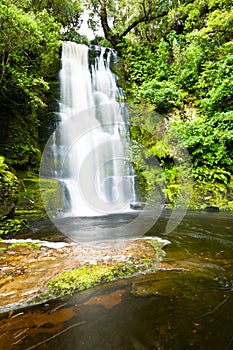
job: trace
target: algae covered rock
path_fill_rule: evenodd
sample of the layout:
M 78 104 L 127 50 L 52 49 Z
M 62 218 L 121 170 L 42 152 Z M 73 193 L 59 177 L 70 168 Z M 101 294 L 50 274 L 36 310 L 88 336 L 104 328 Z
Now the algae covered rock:
M 14 212 L 18 198 L 19 190 L 19 181 L 17 177 L 10 171 L 8 167 L 4 162 L 4 157 L 0 156 L 0 237 L 4 237 L 13 236 L 18 233 L 24 231 L 22 230 L 28 229 L 28 224 L 26 220 L 22 219 L 17 219 L 13 218 Z
M 17 215 L 23 216 L 28 218 L 31 217 L 38 218 L 47 217 L 47 211 L 52 215 L 56 215 L 57 213 L 63 205 L 63 198 L 62 193 L 59 182 L 55 180 L 51 179 L 47 179 L 41 178 L 35 176 L 33 177 L 28 177 L 21 179 L 19 198 L 17 203 L 16 210 Z
M 11 217 L 13 214 L 15 206 L 17 201 L 18 193 L 19 182 L 17 178 L 13 173 L 9 171 L 8 167 L 4 162 L 4 157 L 0 156 L 0 220 Z

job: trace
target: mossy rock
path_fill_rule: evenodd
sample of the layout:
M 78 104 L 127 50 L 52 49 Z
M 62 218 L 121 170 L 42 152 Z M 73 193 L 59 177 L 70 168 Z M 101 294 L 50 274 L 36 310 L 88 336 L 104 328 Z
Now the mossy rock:
M 75 292 L 84 290 L 92 287 L 98 284 L 110 282 L 115 280 L 132 276 L 136 273 L 141 273 L 150 269 L 155 268 L 155 263 L 152 258 L 147 260 L 141 261 L 137 263 L 127 262 L 118 262 L 110 264 L 99 263 L 95 264 L 86 265 L 76 269 L 59 274 L 53 278 L 47 283 L 47 287 L 50 295 L 57 296 L 59 295 L 72 294 Z
M 5 238 L 14 237 L 15 235 L 24 231 L 28 231 L 29 229 L 29 225 L 27 220 L 25 219 L 9 219 L 1 222 L 0 223 L 0 236 L 1 238 Z
M 21 183 L 19 197 L 16 208 L 16 213 L 20 216 L 33 217 L 46 217 L 47 215 L 46 211 L 49 211 L 49 215 L 50 213 L 56 214 L 62 206 L 62 195 L 59 182 L 55 180 L 49 179 L 44 179 L 37 177 L 30 178 L 25 178 L 21 180 Z
M 13 214 L 16 203 L 17 202 L 19 186 L 19 181 L 15 175 L 10 171 L 9 170 L 6 164 L 4 164 L 4 157 L 0 157 L 0 220 L 2 220 L 11 217 Z

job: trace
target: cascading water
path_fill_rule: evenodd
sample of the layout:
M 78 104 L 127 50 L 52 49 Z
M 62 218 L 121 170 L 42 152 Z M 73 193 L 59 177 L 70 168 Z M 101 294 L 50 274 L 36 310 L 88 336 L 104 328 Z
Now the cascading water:
M 158 123 L 156 128 L 158 140 L 165 136 L 167 141 L 170 137 L 163 133 L 164 118 L 156 114 L 150 115 L 150 111 L 132 106 L 126 109 L 121 91 L 117 86 L 117 79 L 110 69 L 111 62 L 114 58 L 114 52 L 109 49 L 96 47 L 92 48 L 70 42 L 64 42 L 62 52 L 62 68 L 60 74 L 61 93 L 59 119 L 57 127 L 45 146 L 40 165 L 40 189 L 47 213 L 59 230 L 73 240 L 87 244 L 93 244 L 119 238 L 140 237 L 146 233 L 154 224 L 159 217 L 164 207 L 163 189 L 160 182 L 154 186 L 158 190 L 154 191 L 150 177 L 147 182 L 151 186 L 144 196 L 144 186 L 137 180 L 142 180 L 143 185 L 147 181 L 147 177 L 143 178 L 135 177 L 131 164 L 135 154 L 130 154 L 128 119 L 129 113 L 137 128 L 137 117 L 139 122 L 144 113 Z M 130 211 L 130 208 L 139 209 L 132 220 L 122 225 L 120 231 L 118 225 L 105 228 L 104 224 L 96 225 L 96 217 L 91 230 L 85 227 L 86 220 L 93 220 L 89 217 L 120 213 Z M 172 142 L 172 152 L 176 151 L 185 167 L 184 173 L 175 156 L 174 162 L 180 166 L 179 176 L 185 191 L 190 184 L 189 176 L 185 188 L 183 174 L 186 174 L 187 166 L 191 169 L 188 154 L 177 144 Z M 178 211 L 173 210 L 165 232 L 171 232 L 183 218 L 186 209 L 182 208 Z M 151 166 L 154 170 L 153 174 L 159 174 L 158 179 L 162 179 L 160 163 L 155 159 L 149 159 L 149 171 Z M 142 150 L 142 157 L 145 153 L 145 149 L 139 143 L 131 151 L 137 152 L 136 157 Z M 182 205 L 183 191 L 177 195 L 177 203 Z M 135 197 L 135 189 L 134 182 L 139 193 Z M 63 196 L 57 184 L 61 184 Z M 49 177 L 57 181 L 48 180 Z
M 133 175 L 129 160 L 129 149 L 127 125 L 122 115 L 121 106 L 123 95 L 116 82 L 116 76 L 110 71 L 110 60 L 115 57 L 115 53 L 110 49 L 95 47 L 94 62 L 89 65 L 89 50 L 87 46 L 69 42 L 64 42 L 62 52 L 62 68 L 60 74 L 61 93 L 60 110 L 60 122 L 54 137 L 53 148 L 54 167 L 52 176 L 58 179 L 63 185 L 68 204 L 66 209 L 69 215 L 80 216 L 91 216 L 122 212 L 128 210 L 130 201 L 135 198 L 133 186 Z

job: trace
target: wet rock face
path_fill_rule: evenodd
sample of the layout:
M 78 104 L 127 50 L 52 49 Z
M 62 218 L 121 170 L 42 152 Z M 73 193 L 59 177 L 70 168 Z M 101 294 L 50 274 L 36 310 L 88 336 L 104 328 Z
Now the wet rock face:
M 8 170 L 6 166 L 3 167 L 1 163 L 1 156 L 0 159 L 0 220 L 11 217 L 12 215 L 16 204 L 18 193 L 19 182 L 16 176 Z

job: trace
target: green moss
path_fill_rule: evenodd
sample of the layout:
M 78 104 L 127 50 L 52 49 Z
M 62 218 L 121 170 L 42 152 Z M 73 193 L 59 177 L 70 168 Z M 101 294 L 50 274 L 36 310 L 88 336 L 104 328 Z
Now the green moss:
M 129 263 L 131 262 L 123 263 L 119 262 L 113 265 L 105 265 L 100 263 L 95 265 L 86 265 L 77 269 L 60 274 L 50 280 L 47 285 L 50 295 L 58 295 L 71 294 L 76 291 L 80 291 L 92 287 L 97 284 L 101 283 L 110 282 L 117 279 L 132 276 L 133 274 L 147 270 L 150 265 L 150 269 L 155 263 L 146 261 L 141 262 L 137 264 Z
M 39 183 L 40 181 L 40 192 L 43 205 L 46 209 L 46 211 L 53 215 L 57 213 L 63 206 L 64 205 L 63 200 L 62 190 L 61 189 L 60 184 L 58 181 L 51 179 L 40 178 Z
M 31 250 L 38 250 L 42 247 L 41 246 L 39 243 L 23 242 L 17 242 L 0 248 L 0 251 L 5 252 L 7 252 L 9 250 L 13 250 L 22 247 Z
M 0 222 L 0 237 L 2 237 L 6 238 L 14 236 L 19 233 L 24 231 L 29 230 L 29 228 L 28 221 L 25 219 L 9 219 L 2 222 Z
M 41 248 L 41 245 L 39 243 L 23 242 L 17 242 L 15 243 L 14 243 L 8 246 L 8 249 L 13 249 L 19 247 L 24 247 L 30 250 L 39 249 Z
M 62 199 L 60 187 L 58 182 L 54 180 L 50 179 L 42 179 L 38 177 L 33 177 L 31 178 L 25 178 L 21 180 L 21 184 L 19 197 L 16 208 L 16 214 L 21 217 L 22 215 L 25 217 L 36 217 L 34 218 L 43 217 L 47 217 L 46 210 L 49 210 L 50 212 L 55 214 L 58 211 L 62 204 Z M 45 211 L 45 206 L 47 207 Z
M 4 162 L 4 157 L 0 156 L 0 220 L 2 220 L 13 215 L 14 210 L 17 199 L 19 182 L 16 176 L 10 171 L 9 171 L 8 167 Z

